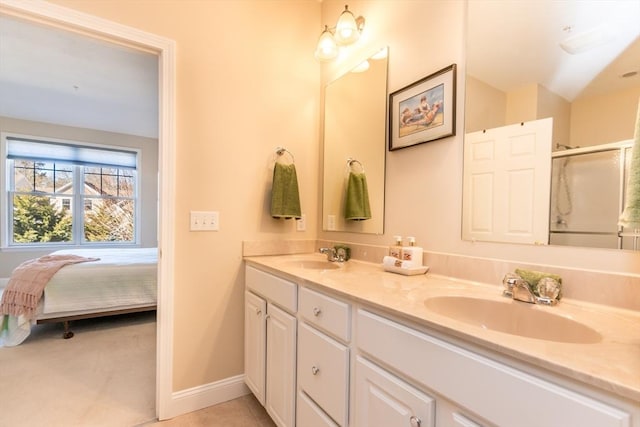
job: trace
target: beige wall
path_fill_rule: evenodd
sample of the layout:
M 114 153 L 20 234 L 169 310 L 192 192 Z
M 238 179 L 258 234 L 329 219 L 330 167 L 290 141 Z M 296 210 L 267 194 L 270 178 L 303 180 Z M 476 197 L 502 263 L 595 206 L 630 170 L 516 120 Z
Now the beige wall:
M 572 104 L 571 117 L 571 141 L 570 145 L 583 147 L 619 141 L 633 138 L 636 112 L 640 105 L 640 84 L 634 90 L 622 92 L 618 91 L 598 96 L 578 100 Z
M 156 139 L 110 132 L 99 131 L 10 118 L 6 117 L 0 117 L 0 132 L 7 132 L 39 137 L 59 138 L 65 140 L 136 148 L 141 150 L 141 166 L 142 174 L 139 181 L 141 219 L 139 223 L 140 231 L 140 243 L 142 247 L 155 247 L 157 243 L 158 163 L 158 143 Z M 0 251 L 0 278 L 10 276 L 12 270 L 22 262 L 51 252 L 51 250 L 27 250 Z
M 549 117 L 553 117 L 553 141 L 552 150 L 556 150 L 556 144 L 569 144 L 571 104 L 563 98 L 541 85 L 538 85 L 538 110 L 537 117 L 541 119 Z
M 467 100 L 465 106 L 465 132 L 469 133 L 485 129 L 489 129 L 506 125 L 506 94 L 502 91 L 491 86 L 477 79 L 471 77 L 467 77 L 465 90 Z
M 461 240 L 462 158 L 464 108 L 464 2 L 460 0 L 435 1 L 349 1 L 350 10 L 367 17 L 366 32 L 356 48 L 350 49 L 351 55 L 322 68 L 313 60 L 313 49 L 323 23 L 333 24 L 344 6 L 343 0 L 245 1 L 58 0 L 54 2 L 173 39 L 177 41 L 177 102 L 176 263 L 174 345 L 174 390 L 181 390 L 242 373 L 242 326 L 243 278 L 240 242 L 247 240 L 319 238 L 367 244 L 388 245 L 395 234 L 416 236 L 419 244 L 430 251 L 562 266 L 640 274 L 640 255 L 590 249 L 465 242 Z M 390 93 L 453 63 L 459 64 L 456 136 L 392 152 L 387 152 L 385 234 L 380 236 L 320 231 L 318 193 L 319 126 L 319 96 L 322 84 L 355 65 L 363 56 L 382 46 L 389 46 L 389 89 Z M 268 214 L 271 154 L 281 144 L 294 153 L 298 167 L 303 210 L 307 215 L 307 232 L 295 232 L 295 223 L 272 220 Z M 189 233 L 188 210 L 220 209 L 220 233 Z

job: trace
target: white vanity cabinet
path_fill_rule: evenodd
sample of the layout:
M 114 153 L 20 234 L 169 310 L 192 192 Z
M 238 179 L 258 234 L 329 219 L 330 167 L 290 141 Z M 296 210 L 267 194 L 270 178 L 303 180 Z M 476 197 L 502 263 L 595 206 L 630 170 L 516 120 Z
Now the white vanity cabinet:
M 249 265 L 246 269 L 245 329 L 245 382 L 263 405 L 278 426 L 325 427 L 640 427 L 640 409 L 637 404 L 601 389 L 549 372 L 544 369 L 431 329 L 417 320 L 412 321 L 380 305 L 375 306 L 310 282 L 295 283 Z
M 490 425 L 503 426 L 535 427 L 544 426 L 617 427 L 631 426 L 631 415 L 623 410 L 528 373 L 511 367 L 369 311 L 360 309 L 357 313 L 357 347 L 362 353 L 400 375 L 411 379 L 411 381 L 473 414 L 477 414 Z M 485 425 L 461 412 L 453 412 L 449 415 L 439 413 L 437 426 L 468 426 Z
M 246 277 L 245 306 L 245 382 L 279 427 L 295 427 L 296 377 L 296 351 L 297 321 L 295 314 L 297 307 L 297 285 L 291 282 L 249 266 L 245 269 Z
M 244 330 L 245 334 L 244 339 L 244 352 L 245 382 L 260 403 L 264 406 L 265 401 L 266 359 L 266 309 L 267 305 L 264 299 L 248 291 L 245 291 L 245 313 L 244 317 L 245 325 Z
M 298 366 L 298 386 L 300 393 L 308 396 L 310 400 L 298 402 L 298 411 L 297 426 L 306 426 L 315 424 L 307 416 L 319 410 L 329 416 L 334 425 L 348 426 L 349 396 L 350 351 L 348 345 L 351 330 L 350 319 L 350 305 L 331 297 L 302 286 L 299 293 Z M 312 405 L 312 411 L 302 409 L 302 407 Z

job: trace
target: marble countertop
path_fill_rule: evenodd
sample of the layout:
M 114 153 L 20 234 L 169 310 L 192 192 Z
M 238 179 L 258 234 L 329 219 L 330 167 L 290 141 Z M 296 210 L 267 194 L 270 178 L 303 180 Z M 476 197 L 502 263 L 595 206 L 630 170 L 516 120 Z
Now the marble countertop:
M 350 300 L 367 304 L 390 312 L 432 329 L 496 352 L 562 375 L 636 402 L 640 402 L 640 312 L 563 299 L 554 307 L 526 304 L 534 310 L 542 310 L 577 321 L 597 331 L 603 337 L 599 342 L 586 344 L 559 342 L 523 337 L 486 329 L 436 313 L 425 306 L 425 299 L 441 296 L 465 296 L 505 302 L 505 298 L 501 294 L 503 285 L 491 285 L 429 274 L 424 275 L 406 276 L 384 271 L 382 265 L 354 260 L 341 264 L 339 268 L 323 270 L 302 267 L 302 260 L 327 260 L 321 254 L 299 254 L 294 255 L 259 256 L 244 257 L 248 264 L 257 266 L 289 278 L 300 284 L 308 283 L 329 290 Z M 521 304 L 525 303 L 507 300 L 508 303 Z

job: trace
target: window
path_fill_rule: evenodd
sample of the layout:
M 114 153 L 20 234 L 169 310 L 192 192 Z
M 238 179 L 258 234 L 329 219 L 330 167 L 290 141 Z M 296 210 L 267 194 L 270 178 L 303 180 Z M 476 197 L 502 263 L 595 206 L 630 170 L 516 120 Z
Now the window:
M 5 188 L 7 207 L 3 228 L 6 232 L 5 245 L 13 247 L 53 245 L 124 244 L 136 243 L 137 205 L 137 151 L 114 150 L 110 148 L 30 139 L 7 135 L 2 141 L 5 145 L 7 173 Z

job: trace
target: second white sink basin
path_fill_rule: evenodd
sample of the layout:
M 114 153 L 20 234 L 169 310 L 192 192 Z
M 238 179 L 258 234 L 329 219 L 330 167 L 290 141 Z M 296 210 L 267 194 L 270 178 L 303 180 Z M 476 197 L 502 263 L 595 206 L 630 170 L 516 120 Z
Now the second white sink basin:
M 557 342 L 586 344 L 600 342 L 602 337 L 598 332 L 586 325 L 558 314 L 549 313 L 555 308 L 543 309 L 532 304 L 506 299 L 502 301 L 459 296 L 443 296 L 425 299 L 424 305 L 432 312 L 485 329 L 524 337 Z

